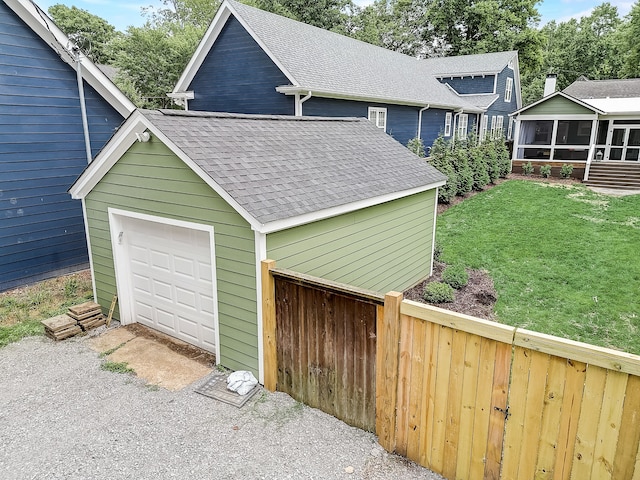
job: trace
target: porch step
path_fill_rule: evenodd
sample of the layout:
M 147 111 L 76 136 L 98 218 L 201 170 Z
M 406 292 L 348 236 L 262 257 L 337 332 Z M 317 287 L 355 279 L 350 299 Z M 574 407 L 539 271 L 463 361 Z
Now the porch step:
M 640 190 L 640 163 L 615 163 L 611 162 L 603 163 L 592 163 L 590 168 L 588 180 L 584 183 L 589 186 L 618 189 L 636 190 Z

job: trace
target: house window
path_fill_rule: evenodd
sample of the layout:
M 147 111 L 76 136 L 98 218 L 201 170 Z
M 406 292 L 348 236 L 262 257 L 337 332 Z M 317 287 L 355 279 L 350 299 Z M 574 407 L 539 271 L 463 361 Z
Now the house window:
M 468 123 L 468 115 L 466 114 L 461 114 L 459 115 L 458 126 L 458 138 L 462 140 L 466 139 L 467 135 Z
M 491 138 L 495 138 L 496 127 L 497 123 L 497 118 L 496 116 L 492 116 L 491 119 Z
M 446 112 L 445 121 L 444 136 L 448 137 L 449 136 L 451 135 L 452 125 L 452 113 L 450 112 Z
M 509 76 L 506 80 L 506 85 L 505 89 L 504 102 L 509 103 L 510 103 L 512 98 L 513 84 L 513 79 Z
M 484 141 L 487 135 L 489 117 L 487 115 L 483 115 L 482 118 L 482 123 L 480 133 L 480 142 Z
M 513 135 L 513 126 L 514 120 L 513 118 L 509 118 L 508 132 L 507 137 L 509 140 L 512 139 Z
M 503 116 L 497 116 L 496 119 L 496 127 L 494 133 L 494 138 L 498 138 L 502 136 L 503 136 L 503 120 L 504 122 Z
M 378 107 L 369 107 L 368 112 L 368 119 L 376 125 L 377 127 L 386 131 L 386 127 L 387 109 Z

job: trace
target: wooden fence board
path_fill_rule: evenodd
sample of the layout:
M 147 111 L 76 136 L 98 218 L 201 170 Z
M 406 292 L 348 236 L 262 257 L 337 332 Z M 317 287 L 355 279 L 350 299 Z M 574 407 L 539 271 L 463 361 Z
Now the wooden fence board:
M 419 460 L 420 452 L 421 426 L 421 419 L 424 414 L 422 410 L 423 402 L 422 403 L 423 382 L 428 381 L 427 372 L 427 367 L 424 356 L 427 325 L 423 322 L 411 321 L 412 327 L 412 331 L 410 340 L 412 345 L 411 360 L 411 368 L 409 402 L 408 429 L 407 442 L 407 457 L 413 460 Z
M 574 457 L 574 453 L 580 414 L 582 403 L 584 386 L 587 366 L 581 362 L 568 360 L 567 364 L 566 377 L 561 410 L 561 416 L 559 424 L 558 438 L 556 444 L 555 464 L 553 471 L 553 480 L 569 480 L 571 475 L 571 469 Z
M 412 340 L 414 323 L 410 317 L 403 316 L 400 320 L 400 338 L 399 357 L 398 378 L 397 411 L 396 452 L 401 455 L 407 456 L 407 450 L 409 426 L 410 407 L 409 403 L 412 365 L 413 348 Z
M 445 432 L 444 457 L 445 462 L 444 464 L 443 475 L 447 478 L 454 478 L 456 474 L 457 458 L 457 454 L 459 447 L 460 421 L 462 396 L 462 385 L 464 372 L 464 368 L 466 341 L 467 333 L 455 330 L 453 332 L 451 352 L 451 366 L 449 376 L 448 395 Z
M 433 468 L 438 472 L 443 472 L 444 468 L 444 454 L 447 417 L 447 407 L 449 399 L 448 390 L 449 378 L 451 366 L 451 352 L 453 336 L 453 330 L 445 327 L 440 327 L 440 331 L 437 352 L 436 384 L 434 393 L 436 396 L 436 400 L 434 408 L 432 446 L 431 452 L 432 460 L 429 468 Z
M 603 399 L 594 452 L 594 462 L 591 477 L 606 480 L 612 478 L 615 453 L 618 443 L 618 439 L 620 431 L 620 422 L 622 417 L 624 397 L 628 378 L 628 374 L 609 370 L 607 376 L 603 395 Z
M 520 451 L 520 458 L 517 478 L 534 478 L 541 427 L 541 413 L 543 412 L 544 396 L 546 385 L 547 374 L 550 358 L 548 354 L 530 351 L 531 363 L 528 378 L 529 378 L 525 403 L 524 434 Z M 518 407 L 515 405 L 510 405 L 512 410 Z
M 489 386 L 493 385 L 497 346 L 497 342 L 486 338 L 481 338 L 480 355 L 478 377 L 478 383 L 474 421 L 473 428 L 473 438 L 469 474 L 467 478 L 483 478 L 484 474 L 486 454 L 488 446 L 489 426 L 490 416 L 492 409 L 491 400 L 493 391 Z
M 599 367 L 590 365 L 587 368 L 582 405 L 576 439 L 575 456 L 573 463 L 572 474 L 572 478 L 591 478 L 591 472 L 594 459 L 594 453 L 600 415 L 603 400 L 602 395 L 605 386 L 607 370 Z
M 500 475 L 505 431 L 505 424 L 506 418 L 503 412 L 507 409 L 507 405 L 511 368 L 512 348 L 511 344 L 502 343 L 498 343 L 496 351 L 494 377 L 492 387 L 492 394 L 490 406 L 489 431 L 486 458 L 485 473 L 484 478 L 487 480 L 499 479 Z
M 624 399 L 623 412 L 620 424 L 620 432 L 614 465 L 613 478 L 619 478 L 623 479 L 634 478 L 635 460 L 638 454 L 640 443 L 640 377 L 633 376 L 629 376 Z
M 428 360 L 428 366 L 427 381 L 423 385 L 423 413 L 421 426 L 422 432 L 420 457 L 416 461 L 422 465 L 429 466 L 432 461 L 433 443 L 434 411 L 437 397 L 436 394 L 436 388 L 438 353 L 437 346 L 439 342 L 440 326 L 433 323 L 427 323 L 427 337 L 425 343 L 425 350 L 424 355 Z
M 476 435 L 474 428 L 474 421 L 477 414 L 477 397 L 480 363 L 481 338 L 473 334 L 467 334 L 463 370 L 463 379 L 461 397 L 461 404 L 459 428 L 457 457 L 455 473 L 456 478 L 470 478 L 470 468 L 473 442 Z M 490 400 L 485 404 L 488 406 Z
M 552 356 L 550 360 L 545 392 L 540 435 L 537 449 L 538 453 L 538 458 L 535 473 L 535 479 L 552 479 L 553 477 L 557 448 L 556 448 L 561 420 L 562 408 L 567 370 L 567 359 Z

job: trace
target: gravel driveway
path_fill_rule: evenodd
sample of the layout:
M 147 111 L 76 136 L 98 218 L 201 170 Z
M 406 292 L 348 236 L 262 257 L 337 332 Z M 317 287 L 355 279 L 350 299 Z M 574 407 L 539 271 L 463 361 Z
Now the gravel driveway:
M 177 392 L 145 386 L 143 381 L 131 375 L 107 372 L 100 369 L 101 358 L 86 345 L 86 339 L 72 339 L 59 343 L 40 337 L 33 337 L 0 349 L 0 478 L 4 480 L 23 479 L 202 479 L 440 479 L 443 478 L 398 456 L 387 454 L 377 443 L 374 435 L 349 426 L 333 417 L 298 403 L 283 393 L 260 393 L 241 409 L 192 392 L 202 381 Z

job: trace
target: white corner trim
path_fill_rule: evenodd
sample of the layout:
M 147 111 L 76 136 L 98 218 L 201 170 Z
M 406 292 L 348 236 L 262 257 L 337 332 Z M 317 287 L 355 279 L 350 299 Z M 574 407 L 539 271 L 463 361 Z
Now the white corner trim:
M 257 309 L 258 356 L 259 370 L 259 382 L 264 386 L 264 339 L 263 320 L 262 273 L 261 262 L 267 258 L 266 235 L 257 231 L 256 230 L 255 235 L 256 291 Z
M 88 252 L 91 277 L 93 297 L 93 301 L 97 304 L 97 291 L 95 278 L 95 274 L 91 244 L 89 228 L 86 205 L 84 197 L 81 201 L 82 205 L 83 218 L 85 230 L 85 234 L 87 245 Z

